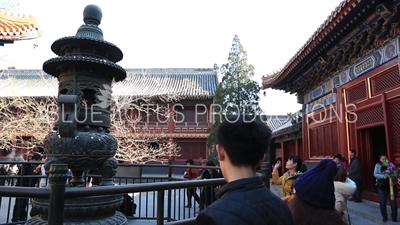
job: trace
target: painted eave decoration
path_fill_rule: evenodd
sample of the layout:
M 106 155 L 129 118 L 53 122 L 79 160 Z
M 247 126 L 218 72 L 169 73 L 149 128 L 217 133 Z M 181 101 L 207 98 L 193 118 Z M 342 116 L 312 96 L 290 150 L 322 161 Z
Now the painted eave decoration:
M 313 48 L 326 36 L 330 33 L 335 26 L 354 8 L 362 1 L 360 0 L 343 0 L 339 5 L 331 14 L 325 21 L 314 33 L 309 39 L 291 59 L 280 71 L 262 77 L 262 85 L 263 89 L 270 88 L 275 85 L 284 78 L 304 59 L 306 55 L 310 53 Z
M 263 88 L 271 88 L 285 91 L 291 94 L 297 93 L 298 101 L 301 105 L 309 101 L 307 96 L 310 91 L 321 88 L 327 90 L 323 95 L 333 91 L 338 87 L 351 80 L 364 74 L 379 65 L 392 59 L 398 55 L 398 45 L 397 41 L 400 34 L 400 17 L 398 12 L 400 12 L 400 0 L 395 1 L 386 1 L 384 5 L 377 1 L 362 1 L 354 8 L 334 28 L 330 33 L 314 46 L 314 50 L 307 54 L 302 58 L 297 59 L 298 65 L 293 67 L 286 75 L 282 74 L 284 70 L 277 72 L 272 75 L 263 78 Z M 334 93 L 323 100 L 326 103 L 334 103 Z
M 33 39 L 41 37 L 42 33 L 38 28 L 37 19 L 31 15 L 22 14 L 18 14 L 1 9 L 0 10 L 0 40 L 11 41 L 26 40 Z

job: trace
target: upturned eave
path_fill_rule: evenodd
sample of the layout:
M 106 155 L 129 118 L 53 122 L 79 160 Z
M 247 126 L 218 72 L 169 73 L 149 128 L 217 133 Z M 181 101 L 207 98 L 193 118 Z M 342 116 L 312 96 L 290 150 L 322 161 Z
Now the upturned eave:
M 6 41 L 11 41 L 26 40 L 38 38 L 42 36 L 42 32 L 39 28 L 37 20 L 34 16 L 30 15 L 11 13 L 4 10 L 0 10 L 0 43 L 6 43 Z
M 262 78 L 262 89 L 270 88 L 280 90 L 285 90 L 284 85 L 281 84 L 281 81 L 285 78 L 290 78 L 293 74 L 294 69 L 299 68 L 297 67 L 305 62 L 302 62 L 306 59 L 310 60 L 308 57 L 312 52 L 318 44 L 324 41 L 330 36 L 333 29 L 345 18 L 351 16 L 350 12 L 357 7 L 361 0 L 344 0 L 332 12 L 330 16 L 321 25 L 308 40 L 300 49 L 279 72 L 275 73 L 272 77 L 266 76 Z

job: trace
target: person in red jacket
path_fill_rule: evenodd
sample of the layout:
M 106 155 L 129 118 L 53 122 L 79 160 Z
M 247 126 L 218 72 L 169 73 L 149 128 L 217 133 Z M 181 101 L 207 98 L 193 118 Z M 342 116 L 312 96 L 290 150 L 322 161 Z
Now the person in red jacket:
M 348 167 L 348 162 L 344 157 L 343 158 L 341 154 L 336 154 L 333 158 L 333 162 L 334 160 L 336 164 L 341 166 L 342 167 L 346 170 Z
M 193 207 L 192 206 L 192 200 L 191 202 L 192 196 L 198 204 L 200 204 L 200 199 L 197 193 L 196 192 L 196 188 L 188 188 L 187 191 L 187 205 L 184 207 L 189 208 Z M 187 179 L 191 180 L 193 179 L 197 179 L 199 175 L 199 172 L 197 168 L 189 168 L 185 171 L 184 176 L 184 178 Z M 189 167 L 190 166 L 194 165 L 194 161 L 191 159 L 187 159 L 186 163 Z
M 345 170 L 348 168 L 348 160 L 346 158 L 342 157 L 340 160 L 340 161 L 342 165 Z

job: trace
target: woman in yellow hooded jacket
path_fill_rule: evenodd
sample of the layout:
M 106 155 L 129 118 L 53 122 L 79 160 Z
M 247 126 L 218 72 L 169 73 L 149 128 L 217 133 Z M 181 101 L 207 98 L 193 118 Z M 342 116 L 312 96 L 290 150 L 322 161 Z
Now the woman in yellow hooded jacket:
M 275 164 L 273 169 L 272 176 L 272 183 L 276 185 L 282 185 L 282 192 L 283 196 L 282 198 L 285 202 L 289 202 L 292 198 L 292 193 L 294 181 L 301 175 L 303 171 L 302 172 L 303 165 L 302 160 L 299 156 L 295 155 L 291 155 L 288 159 L 285 166 L 288 171 L 281 176 L 279 176 L 279 174 L 278 170 L 279 170 L 281 166 L 281 162 L 279 161 Z

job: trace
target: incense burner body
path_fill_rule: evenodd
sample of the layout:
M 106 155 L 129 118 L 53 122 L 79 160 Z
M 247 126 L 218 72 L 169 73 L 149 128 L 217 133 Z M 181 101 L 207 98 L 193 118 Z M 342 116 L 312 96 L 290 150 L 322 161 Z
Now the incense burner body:
M 52 44 L 51 49 L 58 56 L 44 62 L 43 69 L 46 73 L 57 78 L 59 80 L 57 122 L 54 130 L 47 135 L 44 140 L 44 147 L 47 158 L 44 166 L 47 173 L 51 164 L 67 164 L 72 173 L 72 177 L 66 188 L 97 188 L 95 187 L 86 187 L 85 172 L 91 169 L 96 169 L 100 172 L 101 178 L 100 186 L 114 186 L 113 178 L 117 170 L 118 162 L 114 157 L 118 147 L 117 139 L 110 134 L 111 125 L 110 116 L 112 89 L 112 83 L 126 79 L 126 71 L 115 63 L 124 58 L 120 48 L 103 40 L 103 31 L 97 26 L 101 23 L 102 13 L 98 6 L 90 5 L 85 8 L 83 15 L 85 24 L 80 27 L 75 36 L 60 38 Z M 123 214 L 117 211 L 123 200 L 122 195 L 107 195 L 73 199 L 66 199 L 64 210 L 64 224 L 85 225 L 97 224 L 102 225 L 125 225 L 127 220 Z M 47 216 L 49 209 L 49 203 L 47 199 L 32 199 L 31 219 L 25 224 L 32 225 L 48 225 Z M 65 185 L 65 183 L 50 183 L 57 186 Z

